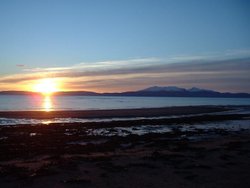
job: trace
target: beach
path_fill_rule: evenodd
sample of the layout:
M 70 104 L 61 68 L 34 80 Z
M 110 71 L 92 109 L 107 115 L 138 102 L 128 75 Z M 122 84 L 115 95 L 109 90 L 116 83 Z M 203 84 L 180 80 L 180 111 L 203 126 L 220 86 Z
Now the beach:
M 142 109 L 66 111 L 53 111 L 49 112 L 33 111 L 0 111 L 0 118 L 35 118 L 39 119 L 60 118 L 87 118 L 95 120 L 84 123 L 80 122 L 18 125 L 0 126 L 0 187 L 122 187 L 244 187 L 250 187 L 250 181 L 249 177 L 250 171 L 250 119 L 249 106 L 193 106 L 188 107 L 177 107 Z M 101 121 L 106 118 L 110 120 Z
M 136 1 L 46 0 L 0 0 L 0 181 L 0 188 L 225 188 L 250 188 L 250 41 L 250 0 L 212 1 L 176 1 L 170 0 L 152 1 L 140 0 Z
M 127 109 L 122 109 L 100 110 L 72 110 L 68 111 L 64 110 L 56 111 L 48 111 L 50 112 L 44 111 L 0 111 L 0 117 L 13 118 L 35 118 L 39 119 L 56 118 L 97 118 L 132 117 L 145 117 L 164 116 L 177 115 L 194 114 L 214 112 L 219 112 L 228 110 L 226 106 L 193 106 L 183 106 L 181 107 L 176 107 L 154 108 L 149 108 Z

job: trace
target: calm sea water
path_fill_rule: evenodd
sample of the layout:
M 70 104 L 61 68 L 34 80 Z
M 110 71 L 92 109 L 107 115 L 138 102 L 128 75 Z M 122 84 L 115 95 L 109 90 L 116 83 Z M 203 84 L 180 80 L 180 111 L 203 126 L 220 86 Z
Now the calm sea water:
M 179 106 L 183 106 L 210 105 L 250 105 L 250 99 L 244 98 L 198 98 L 176 97 L 113 97 L 79 96 L 31 96 L 9 95 L 0 95 L 0 111 L 16 111 L 29 110 L 41 110 L 45 111 L 58 110 L 78 110 L 101 109 L 122 109 L 141 108 L 160 107 Z

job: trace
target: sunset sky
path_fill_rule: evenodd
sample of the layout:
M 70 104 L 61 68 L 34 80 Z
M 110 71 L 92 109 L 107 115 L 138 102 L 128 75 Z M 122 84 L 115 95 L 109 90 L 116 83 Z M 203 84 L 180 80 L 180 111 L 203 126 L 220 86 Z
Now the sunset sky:
M 59 90 L 85 90 L 101 92 L 106 92 L 136 90 L 155 85 L 166 86 L 172 85 L 189 88 L 193 86 L 221 91 L 238 92 L 250 92 L 250 1 L 246 0 L 126 0 L 110 0 L 104 1 L 88 0 L 0 0 L 0 90 L 26 90 L 33 91 L 41 80 L 49 78 L 56 84 Z

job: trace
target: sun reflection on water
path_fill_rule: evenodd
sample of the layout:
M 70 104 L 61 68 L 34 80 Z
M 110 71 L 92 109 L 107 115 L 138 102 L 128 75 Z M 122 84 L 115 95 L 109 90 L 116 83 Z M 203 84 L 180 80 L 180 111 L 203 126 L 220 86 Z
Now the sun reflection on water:
M 43 104 L 43 109 L 44 111 L 49 112 L 51 111 L 53 107 L 52 103 L 51 96 L 47 95 L 45 97 L 44 95 Z
M 48 125 L 54 122 L 50 120 L 44 120 L 43 119 L 42 124 L 47 125 Z

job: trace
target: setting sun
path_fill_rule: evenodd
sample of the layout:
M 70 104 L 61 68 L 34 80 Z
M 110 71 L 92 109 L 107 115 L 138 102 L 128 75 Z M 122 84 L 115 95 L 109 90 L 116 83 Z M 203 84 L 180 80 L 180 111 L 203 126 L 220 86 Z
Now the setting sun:
M 46 78 L 46 79 L 39 80 L 38 83 L 35 84 L 33 89 L 35 92 L 39 92 L 43 94 L 48 95 L 58 91 L 58 84 L 54 79 L 50 78 Z

